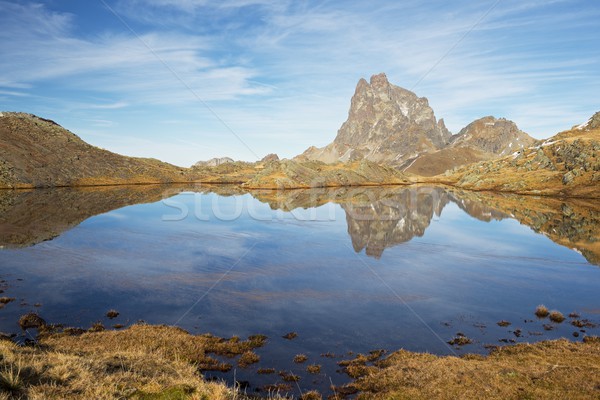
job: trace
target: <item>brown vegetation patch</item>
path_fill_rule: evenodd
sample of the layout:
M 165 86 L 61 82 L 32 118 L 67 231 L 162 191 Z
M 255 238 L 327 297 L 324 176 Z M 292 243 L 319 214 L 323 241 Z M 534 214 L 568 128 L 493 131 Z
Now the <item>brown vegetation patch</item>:
M 273 368 L 259 368 L 257 371 L 257 373 L 263 375 L 273 374 L 277 371 Z
M 131 340 L 125 340 L 124 346 L 119 345 L 121 337 L 107 331 L 98 333 L 87 333 L 78 337 L 63 335 L 59 337 L 44 339 L 41 346 L 29 347 L 21 347 L 7 341 L 0 342 L 0 384 L 2 388 L 0 398 L 23 399 L 108 399 L 121 398 L 144 399 L 179 399 L 190 398 L 223 400 L 233 398 L 233 392 L 223 385 L 204 381 L 198 372 L 196 366 L 177 358 L 174 353 L 152 346 L 145 335 L 154 329 L 149 328 L 132 332 Z M 156 340 L 158 335 L 149 335 Z M 140 345 L 134 345 L 134 339 Z M 159 337 L 166 333 L 161 331 Z
M 293 360 L 294 362 L 300 364 L 305 362 L 308 360 L 308 356 L 307 356 L 303 354 L 299 354 L 295 356 Z
M 238 361 L 238 365 L 243 368 L 245 368 L 251 365 L 260 361 L 260 356 L 255 353 L 251 351 L 245 351 L 240 357 Z
M 564 315 L 561 312 L 554 310 L 549 313 L 549 319 L 553 322 L 558 323 L 562 323 L 565 319 Z
M 300 396 L 300 400 L 322 400 L 322 397 L 320 393 L 316 391 L 310 391 L 304 393 Z
M 283 381 L 288 382 L 296 382 L 300 381 L 300 377 L 290 372 L 284 371 L 280 371 L 279 374 Z
M 282 336 L 284 339 L 291 340 L 297 337 L 299 335 L 295 332 L 290 332 Z
M 548 308 L 543 305 L 539 305 L 536 309 L 535 311 L 535 315 L 539 318 L 543 318 L 548 317 L 548 316 L 550 313 L 548 309 Z
M 473 341 L 462 333 L 458 332 L 460 333 L 455 334 L 457 335 L 447 342 L 448 344 L 458 346 L 463 346 L 469 344 L 471 344 Z
M 22 330 L 33 328 L 39 328 L 46 325 L 45 320 L 41 318 L 38 314 L 34 313 L 29 313 L 20 317 L 18 323 Z
M 583 343 L 574 343 L 564 340 L 541 342 L 533 345 L 525 344 L 497 348 L 487 357 L 460 358 L 452 356 L 440 357 L 428 354 L 419 354 L 401 350 L 392 354 L 378 363 L 378 368 L 359 378 L 352 384 L 362 391 L 358 398 L 363 399 L 450 399 L 459 398 L 463 399 L 552 398 L 571 398 L 576 399 L 597 398 L 600 381 L 600 340 L 596 338 L 585 338 Z
M 321 365 L 317 364 L 311 364 L 306 367 L 306 371 L 311 374 L 319 374 L 321 371 Z

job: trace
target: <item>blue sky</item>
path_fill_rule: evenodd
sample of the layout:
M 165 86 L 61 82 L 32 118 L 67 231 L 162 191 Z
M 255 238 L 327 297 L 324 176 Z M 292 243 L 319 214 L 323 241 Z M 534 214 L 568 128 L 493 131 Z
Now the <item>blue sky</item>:
M 271 152 L 290 158 L 311 145 L 323 146 L 331 141 L 345 118 L 358 79 L 385 71 L 391 82 L 427 97 L 438 118 L 443 117 L 454 134 L 472 120 L 487 115 L 510 118 L 534 137 L 543 138 L 582 122 L 600 109 L 600 2 L 585 0 L 386 1 L 188 0 L 98 0 L 0 1 L 0 110 L 30 112 L 56 121 L 92 144 L 123 154 L 157 158 L 183 166 L 218 155 L 253 161 Z

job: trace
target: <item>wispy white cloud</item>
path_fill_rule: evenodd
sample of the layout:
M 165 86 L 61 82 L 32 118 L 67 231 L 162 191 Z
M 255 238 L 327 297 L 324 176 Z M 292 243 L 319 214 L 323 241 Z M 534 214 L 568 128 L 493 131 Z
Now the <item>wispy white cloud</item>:
M 41 5 L 18 5 L 2 3 L 10 12 L 0 16 L 0 24 L 5 27 L 0 33 L 0 39 L 3 43 L 3 56 L 0 62 L 0 74 L 6 82 L 3 86 L 12 87 L 53 80 L 61 81 L 67 87 L 121 94 L 135 102 L 174 103 L 193 100 L 194 93 L 206 101 L 228 99 L 247 94 L 265 93 L 265 86 L 254 86 L 246 81 L 256 75 L 250 67 L 222 64 L 207 55 L 214 44 L 201 36 L 173 32 L 151 33 L 137 35 L 130 33 L 106 33 L 89 40 L 76 37 L 71 31 L 73 17 L 53 14 Z M 179 77 L 186 83 L 177 82 Z
M 19 97 L 29 97 L 30 95 L 30 94 L 23 92 L 7 90 L 0 90 L 0 95 L 10 96 Z
M 93 104 L 87 105 L 87 108 L 93 109 L 108 110 L 118 109 L 127 107 L 129 104 L 126 102 L 119 101 L 119 102 L 112 103 L 108 104 Z
M 109 120 L 97 119 L 90 119 L 88 120 L 91 124 L 91 126 L 98 127 L 112 127 L 114 124 L 114 122 Z

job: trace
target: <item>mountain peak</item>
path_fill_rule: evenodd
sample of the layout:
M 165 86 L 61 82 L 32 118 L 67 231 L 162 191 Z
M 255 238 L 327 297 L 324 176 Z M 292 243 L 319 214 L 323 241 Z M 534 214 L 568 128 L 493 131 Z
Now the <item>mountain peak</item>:
M 381 73 L 374 75 L 372 75 L 370 79 L 370 83 L 371 87 L 376 88 L 389 88 L 390 84 L 385 73 Z
M 398 165 L 417 154 L 436 150 L 446 146 L 451 136 L 443 122 L 438 122 L 426 98 L 419 98 L 415 93 L 389 83 L 385 72 L 371 76 L 369 84 L 365 79 L 359 79 L 351 104 L 347 119 L 339 129 L 333 143 L 321 149 L 308 149 L 299 158 L 327 162 L 345 162 L 362 159 Z
M 510 154 L 521 149 L 531 146 L 536 140 L 519 129 L 515 123 L 505 118 L 497 118 L 493 116 L 486 116 L 472 122 L 464 128 L 456 135 L 451 138 L 451 147 L 469 147 L 500 156 Z

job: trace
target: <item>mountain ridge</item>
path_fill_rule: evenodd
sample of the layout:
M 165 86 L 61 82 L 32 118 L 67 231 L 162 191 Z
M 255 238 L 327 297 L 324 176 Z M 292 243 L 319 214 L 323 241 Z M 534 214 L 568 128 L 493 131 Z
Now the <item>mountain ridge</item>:
M 519 129 L 514 122 L 505 119 L 488 116 L 473 121 L 453 136 L 446 127 L 443 118 L 437 119 L 427 99 L 389 82 L 385 73 L 371 76 L 369 83 L 363 77 L 359 80 L 352 98 L 347 120 L 343 123 L 333 141 L 322 148 L 310 147 L 293 159 L 301 161 L 321 161 L 326 163 L 345 162 L 365 159 L 395 167 L 402 171 L 427 176 L 436 175 L 458 166 L 501 156 L 520 148 L 526 147 L 534 143 L 535 139 Z
M 286 189 L 321 187 L 408 185 L 416 183 L 442 184 L 466 189 L 553 196 L 600 198 L 600 112 L 595 114 L 586 122 L 543 141 L 530 138 L 509 121 L 488 116 L 475 121 L 464 129 L 460 135 L 449 137 L 447 147 L 432 152 L 413 160 L 406 160 L 403 168 L 393 167 L 384 162 L 376 162 L 361 158 L 345 163 L 340 162 L 329 164 L 320 161 L 280 160 L 273 154 L 256 163 L 235 161 L 208 166 L 201 163 L 190 168 L 179 167 L 153 159 L 136 158 L 119 155 L 86 143 L 76 135 L 51 120 L 24 113 L 1 112 L 0 117 L 0 188 L 10 189 L 69 186 L 67 187 L 160 183 L 198 183 L 242 185 L 247 188 Z M 504 135 L 502 140 L 494 142 L 491 151 L 506 153 L 515 150 L 512 154 L 491 158 L 487 142 L 479 136 L 481 124 L 486 130 L 500 128 Z M 409 173 L 430 168 L 419 176 Z M 466 164 L 446 170 L 447 165 Z M 468 141 L 474 141 L 476 145 L 464 146 Z

